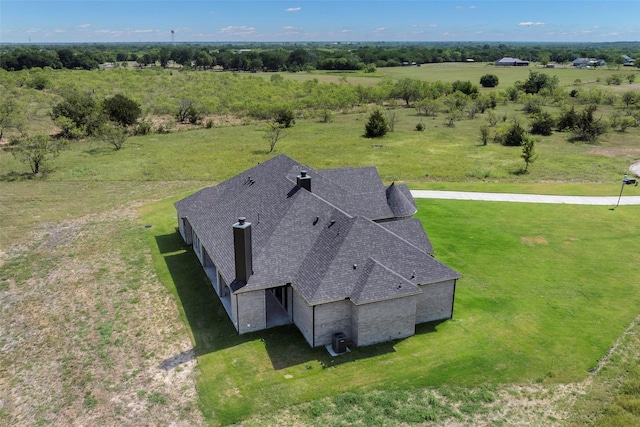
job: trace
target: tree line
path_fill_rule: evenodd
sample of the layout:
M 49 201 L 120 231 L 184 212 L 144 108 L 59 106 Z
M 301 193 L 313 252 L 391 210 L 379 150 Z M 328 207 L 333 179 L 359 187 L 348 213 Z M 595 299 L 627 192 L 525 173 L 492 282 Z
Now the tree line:
M 612 65 L 624 64 L 624 55 L 640 59 L 640 45 L 621 42 L 617 43 L 583 44 L 527 44 L 428 43 L 401 44 L 395 43 L 361 44 L 249 44 L 245 45 L 227 44 L 222 45 L 189 43 L 181 44 L 145 44 L 47 45 L 4 45 L 0 51 L 0 68 L 11 71 L 25 69 L 50 67 L 54 69 L 95 69 L 105 63 L 136 64 L 140 66 L 158 65 L 164 67 L 175 64 L 200 69 L 219 67 L 225 70 L 242 71 L 266 71 L 271 72 L 316 70 L 354 70 L 375 71 L 375 67 L 389 67 L 416 64 L 475 61 L 480 62 L 492 62 L 506 56 L 515 57 L 528 61 L 566 63 L 580 57 L 600 58 Z

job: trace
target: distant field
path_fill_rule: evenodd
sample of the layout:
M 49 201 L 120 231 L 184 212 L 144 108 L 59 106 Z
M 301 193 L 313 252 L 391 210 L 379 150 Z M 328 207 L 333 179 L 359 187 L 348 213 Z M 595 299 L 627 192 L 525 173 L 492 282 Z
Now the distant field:
M 401 102 L 387 102 L 382 113 L 398 118 L 395 130 L 379 140 L 362 137 L 372 105 L 359 103 L 333 109 L 331 122 L 322 123 L 312 96 L 340 105 L 339 95 L 353 96 L 357 85 L 370 86 L 407 77 L 432 81 L 478 80 L 486 72 L 499 75 L 498 91 L 526 78 L 531 70 L 558 75 L 562 87 L 594 88 L 607 92 L 640 91 L 640 81 L 607 87 L 606 76 L 637 70 L 506 68 L 477 63 L 429 65 L 378 69 L 376 73 L 283 73 L 278 92 L 273 90 L 270 73 L 246 74 L 141 70 L 0 72 L 0 96 L 15 96 L 28 107 L 28 131 L 56 132 L 48 112 L 67 87 L 94 92 L 97 99 L 122 92 L 141 102 L 147 118 L 155 123 L 174 123 L 173 110 L 182 97 L 192 97 L 209 109 L 206 117 L 217 120 L 210 128 L 174 124 L 169 133 L 130 137 L 120 152 L 96 140 L 74 141 L 50 163 L 47 173 L 35 176 L 6 150 L 0 151 L 0 316 L 5 320 L 0 331 L 0 407 L 0 425 L 95 424 L 220 425 L 244 421 L 245 425 L 438 425 L 450 423 L 496 425 L 584 425 L 605 414 L 604 425 L 637 425 L 639 387 L 637 323 L 621 336 L 637 315 L 640 304 L 640 243 L 637 224 L 640 207 L 626 206 L 613 211 L 603 207 L 422 200 L 418 213 L 436 249 L 437 257 L 461 272 L 453 321 L 419 326 L 416 336 L 404 340 L 356 349 L 343 358 L 332 358 L 322 349 L 311 349 L 293 326 L 243 336 L 236 335 L 192 253 L 177 234 L 173 201 L 282 153 L 317 168 L 376 165 L 384 182 L 404 182 L 414 189 L 428 189 L 616 196 L 629 165 L 640 159 L 640 134 L 637 127 L 609 132 L 596 144 L 570 142 L 567 132 L 536 138 L 537 159 L 524 174 L 520 148 L 480 143 L 479 127 L 487 123 L 487 113 L 446 126 L 443 113 L 434 118 L 421 116 Z M 269 154 L 265 119 L 232 116 L 246 106 L 283 104 L 296 103 L 296 122 Z M 500 122 L 517 118 L 528 124 L 522 103 L 500 102 L 494 111 Z M 26 85 L 34 73 L 44 73 L 51 85 L 41 92 Z M 596 112 L 606 119 L 623 108 L 619 98 L 611 105 L 601 104 Z M 624 195 L 640 195 L 640 187 L 625 186 Z M 543 108 L 556 114 L 560 107 L 550 101 Z M 583 108 L 578 98 L 562 100 Z M 609 355 L 608 350 L 620 338 L 619 346 Z

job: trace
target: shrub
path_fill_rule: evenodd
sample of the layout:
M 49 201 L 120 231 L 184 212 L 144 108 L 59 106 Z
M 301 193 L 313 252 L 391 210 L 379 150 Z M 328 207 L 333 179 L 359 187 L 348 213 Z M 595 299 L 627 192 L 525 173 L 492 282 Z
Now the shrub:
M 547 112 L 541 111 L 533 116 L 531 124 L 530 132 L 531 134 L 548 136 L 552 134 L 552 130 L 555 125 L 555 121 L 551 114 Z
M 499 80 L 497 76 L 492 74 L 484 74 L 480 79 L 480 84 L 484 87 L 486 88 L 495 87 L 499 84 Z
M 494 137 L 494 141 L 506 146 L 521 146 L 523 142 L 526 138 L 526 131 L 519 121 L 513 120 L 510 124 L 502 126 L 498 131 Z
M 117 94 L 112 97 L 104 100 L 103 105 L 104 110 L 109 119 L 123 126 L 129 126 L 135 123 L 141 114 L 141 109 L 138 103 L 121 94 Z
M 416 125 L 415 130 L 418 131 L 424 131 L 425 127 L 424 123 L 420 122 L 417 124 Z
M 593 143 L 597 142 L 598 138 L 606 132 L 607 126 L 601 119 L 596 119 L 594 116 L 595 111 L 597 110 L 597 106 L 591 105 L 577 115 L 577 122 L 573 129 L 573 135 L 575 140 L 584 141 L 588 143 Z
M 563 109 L 558 118 L 556 122 L 558 132 L 559 131 L 571 131 L 575 126 L 577 122 L 577 114 L 575 111 L 575 107 L 572 106 L 571 109 Z
M 283 107 L 276 110 L 274 114 L 273 121 L 280 124 L 285 128 L 291 128 L 295 123 L 295 119 L 293 111 L 287 107 Z
M 456 80 L 452 85 L 454 92 L 458 91 L 463 93 L 468 96 L 475 97 L 479 94 L 478 87 L 473 84 L 469 81 L 464 81 Z
M 384 116 L 379 109 L 375 109 L 370 115 L 367 123 L 365 126 L 365 137 L 370 138 L 376 138 L 383 137 L 388 131 L 388 125 Z

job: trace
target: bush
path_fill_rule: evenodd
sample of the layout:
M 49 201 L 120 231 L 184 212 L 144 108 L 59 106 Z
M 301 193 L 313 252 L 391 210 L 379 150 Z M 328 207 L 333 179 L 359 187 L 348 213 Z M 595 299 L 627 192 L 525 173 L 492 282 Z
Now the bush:
M 416 124 L 415 130 L 418 131 L 424 131 L 425 127 L 424 123 L 420 122 L 421 123 Z
M 530 131 L 531 134 L 539 135 L 548 136 L 552 134 L 552 130 L 555 125 L 555 121 L 551 114 L 547 112 L 542 111 L 534 115 L 532 119 Z
M 505 125 L 499 129 L 494 138 L 494 141 L 499 143 L 505 146 L 521 146 L 523 142 L 527 137 L 526 135 L 526 131 L 519 121 L 513 120 L 511 124 Z
M 281 125 L 285 128 L 291 128 L 295 123 L 295 119 L 293 111 L 289 107 L 284 107 L 276 110 L 273 119 L 273 121 Z
M 558 131 L 571 131 L 575 126 L 577 122 L 578 117 L 574 107 L 572 105 L 571 109 L 563 109 L 558 118 L 556 123 Z
M 388 131 L 388 125 L 384 116 L 379 109 L 376 109 L 370 114 L 368 122 L 365 126 L 365 137 L 370 138 L 376 138 L 383 137 Z
M 452 85 L 454 92 L 458 91 L 463 93 L 468 96 L 475 97 L 479 94 L 479 90 L 477 86 L 473 85 L 470 81 L 464 81 L 456 80 Z
M 103 105 L 104 110 L 109 119 L 125 127 L 134 124 L 141 115 L 141 109 L 138 103 L 121 94 L 117 94 L 112 97 L 104 100 Z
M 606 124 L 600 119 L 595 119 L 594 114 L 597 109 L 596 105 L 590 105 L 577 116 L 577 122 L 573 129 L 573 136 L 575 140 L 584 141 L 588 143 L 593 143 L 597 142 L 598 138 L 606 132 L 607 128 Z
M 487 75 L 483 75 L 480 79 L 480 83 L 482 87 L 489 88 L 498 86 L 499 82 L 499 80 L 497 76 L 492 74 L 485 74 Z

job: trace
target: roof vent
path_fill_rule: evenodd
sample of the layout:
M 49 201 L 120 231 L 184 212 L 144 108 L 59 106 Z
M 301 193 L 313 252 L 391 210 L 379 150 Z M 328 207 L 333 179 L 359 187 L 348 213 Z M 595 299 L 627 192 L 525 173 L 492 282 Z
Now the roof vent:
M 319 219 L 318 215 L 313 222 L 314 227 L 317 223 L 318 223 Z
M 357 268 L 357 264 L 353 264 L 353 269 L 356 270 Z

